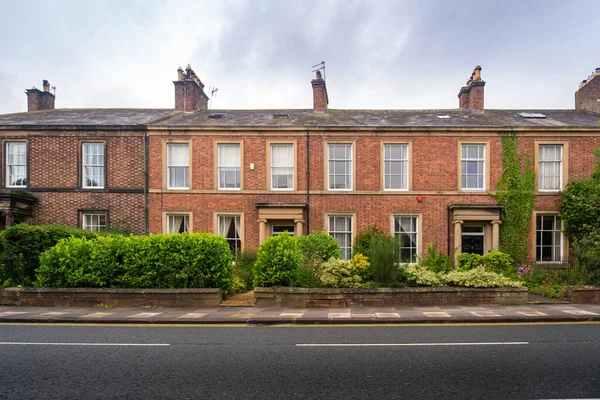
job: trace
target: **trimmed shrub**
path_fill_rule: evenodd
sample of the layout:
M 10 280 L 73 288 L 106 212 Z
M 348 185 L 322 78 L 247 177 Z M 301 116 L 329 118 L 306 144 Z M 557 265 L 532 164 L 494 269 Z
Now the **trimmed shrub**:
M 464 271 L 472 269 L 477 267 L 482 266 L 482 256 L 478 254 L 470 253 L 462 253 L 457 256 L 457 269 Z
M 488 271 L 482 266 L 478 266 L 473 269 L 461 271 L 457 270 L 449 272 L 441 277 L 443 283 L 452 286 L 483 288 L 500 287 L 521 287 L 523 283 L 516 281 L 494 272 Z
M 268 238 L 259 248 L 257 260 L 254 266 L 254 287 L 291 286 L 297 281 L 301 259 L 301 255 L 298 247 L 297 240 L 286 232 L 282 234 Z
M 389 287 L 398 285 L 398 270 L 397 266 L 399 258 L 399 240 L 387 235 L 386 237 L 381 237 L 374 241 L 372 248 L 371 267 L 373 274 L 373 279 L 381 286 L 385 286 Z
M 301 261 L 297 280 L 294 285 L 300 287 L 322 287 L 323 285 L 319 277 L 319 272 L 321 264 L 332 257 L 339 258 L 341 254 L 337 241 L 325 232 L 315 232 L 305 236 L 300 236 L 296 238 L 301 256 Z
M 54 247 L 43 253 L 40 259 L 41 265 L 38 271 L 38 286 L 57 287 L 104 287 L 127 288 L 221 288 L 225 294 L 231 286 L 233 277 L 232 257 L 226 238 L 208 233 L 190 234 L 185 233 L 172 235 L 130 236 L 102 237 L 90 240 L 83 238 L 71 238 L 62 240 Z
M 508 254 L 500 251 L 490 251 L 481 258 L 481 262 L 486 268 L 502 273 L 508 273 L 514 271 L 514 265 L 512 257 Z
M 419 258 L 419 265 L 435 273 L 444 272 L 449 272 L 452 268 L 451 261 L 450 257 L 438 251 L 435 245 L 429 244 L 426 247 L 427 255 L 424 255 Z
M 353 249 L 352 254 L 360 253 L 367 257 L 369 260 L 373 260 L 372 253 L 372 247 L 374 243 L 380 239 L 385 238 L 390 238 L 393 236 L 384 232 L 374 224 L 369 226 L 365 229 L 359 232 L 355 237 L 353 243 Z
M 341 288 L 355 288 L 360 287 L 361 281 L 361 277 L 356 273 L 356 269 L 350 260 L 344 260 L 333 258 L 331 258 L 321 265 L 320 278 L 323 283 L 326 287 Z
M 0 257 L 0 285 L 5 286 L 16 285 L 31 286 L 35 280 L 35 272 L 39 265 L 40 254 L 56 245 L 62 239 L 70 237 L 96 238 L 101 234 L 59 225 L 37 225 L 17 224 L 4 230 L 2 236 L 2 253 Z
M 401 267 L 406 278 L 409 284 L 419 286 L 442 286 L 442 281 L 440 277 L 440 273 L 436 273 L 430 270 L 426 267 L 422 265 L 409 265 Z

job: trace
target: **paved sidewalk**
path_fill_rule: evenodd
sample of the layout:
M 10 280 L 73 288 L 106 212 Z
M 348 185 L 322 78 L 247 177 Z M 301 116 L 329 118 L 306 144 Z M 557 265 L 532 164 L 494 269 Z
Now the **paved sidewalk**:
M 311 308 L 307 309 L 285 308 L 231 307 L 199 308 L 85 308 L 63 307 L 20 307 L 0 306 L 0 323 L 90 323 L 113 324 L 246 324 L 265 325 L 288 324 L 391 324 L 414 323 L 448 323 L 555 322 L 600 321 L 600 305 L 580 304 L 531 304 L 520 306 L 488 306 L 470 307 L 452 306 L 428 307 L 358 308 Z

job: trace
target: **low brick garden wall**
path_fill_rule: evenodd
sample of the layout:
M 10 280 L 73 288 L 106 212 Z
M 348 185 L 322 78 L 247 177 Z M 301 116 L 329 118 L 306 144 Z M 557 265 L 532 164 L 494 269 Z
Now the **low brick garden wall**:
M 568 300 L 574 303 L 587 304 L 600 304 L 600 286 L 568 286 L 567 289 L 567 296 Z
M 93 307 L 102 304 L 107 306 L 124 307 L 160 306 L 167 307 L 218 307 L 222 300 L 222 294 L 221 289 L 118 289 L 76 288 L 8 288 L 0 290 L 0 305 L 23 306 L 58 306 Z
M 468 306 L 483 305 L 522 305 L 527 304 L 528 298 L 527 288 L 469 288 L 447 287 L 391 288 L 369 289 L 365 288 L 351 289 L 319 289 L 291 288 L 283 287 L 281 288 L 256 288 L 254 294 L 256 302 L 255 307 L 283 307 L 298 308 L 321 307 L 382 307 L 405 306 L 431 306 L 454 305 Z

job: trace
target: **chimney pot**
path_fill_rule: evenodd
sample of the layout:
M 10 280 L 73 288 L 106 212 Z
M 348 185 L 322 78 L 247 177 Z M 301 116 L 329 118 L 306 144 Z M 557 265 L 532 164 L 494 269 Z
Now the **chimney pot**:
M 575 110 L 585 110 L 591 112 L 600 114 L 600 102 L 597 100 L 600 99 L 600 67 L 597 67 L 587 79 L 582 80 L 575 94 Z
M 27 89 L 26 91 L 28 102 L 28 112 L 34 111 L 51 110 L 55 110 L 55 95 L 50 92 L 50 84 L 47 80 L 43 80 L 43 92 L 34 87 L 31 89 Z
M 318 113 L 324 113 L 327 111 L 328 101 L 328 95 L 325 80 L 323 79 L 321 71 L 316 71 L 316 79 L 312 80 L 313 94 L 313 112 Z
M 482 81 L 481 76 L 481 72 L 482 68 L 478 64 L 473 71 L 469 80 L 467 81 L 466 86 L 462 87 L 458 95 L 459 101 L 459 109 L 468 109 L 484 112 L 484 91 L 485 81 Z
M 175 111 L 192 112 L 203 109 L 204 110 L 208 109 L 208 97 L 203 90 L 204 86 L 189 64 L 184 71 L 180 68 L 177 70 L 178 74 L 178 80 L 173 82 L 175 86 Z

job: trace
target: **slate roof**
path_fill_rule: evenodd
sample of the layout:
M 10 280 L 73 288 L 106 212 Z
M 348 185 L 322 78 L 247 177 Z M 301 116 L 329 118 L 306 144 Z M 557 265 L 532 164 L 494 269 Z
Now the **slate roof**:
M 145 126 L 166 127 L 266 127 L 337 127 L 341 128 L 372 127 L 501 127 L 573 127 L 596 128 L 600 115 L 580 110 L 487 110 L 483 113 L 464 109 L 436 110 L 352 110 L 330 109 L 324 114 L 313 113 L 311 109 L 235 110 L 200 110 L 193 113 L 175 112 L 171 109 L 57 109 L 44 111 L 0 115 L 0 126 L 5 129 L 13 127 L 31 128 L 58 127 L 141 127 Z M 547 118 L 539 119 L 527 119 L 516 115 L 523 112 L 544 114 Z M 438 118 L 441 114 L 451 118 Z

